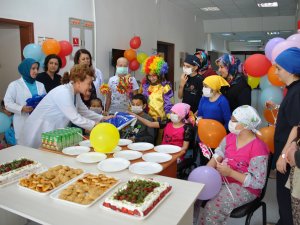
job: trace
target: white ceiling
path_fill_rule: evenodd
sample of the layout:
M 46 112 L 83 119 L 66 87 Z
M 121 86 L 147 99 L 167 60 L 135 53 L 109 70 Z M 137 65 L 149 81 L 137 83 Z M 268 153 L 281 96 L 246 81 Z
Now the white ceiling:
M 202 20 L 214 20 L 223 19 L 242 18 L 261 17 L 292 16 L 296 15 L 297 8 L 297 4 L 298 0 L 168 0 L 190 12 Z M 257 39 L 262 40 L 261 45 L 265 43 L 270 39 L 274 37 L 281 37 L 286 38 L 295 32 L 292 30 L 288 30 L 285 32 L 281 31 L 279 35 L 272 35 L 274 36 L 267 35 L 267 32 L 260 31 L 242 32 L 236 32 L 229 36 L 223 36 L 222 33 L 213 33 L 212 35 L 216 37 L 221 38 L 230 42 L 244 40 L 247 42 L 247 40 L 252 40 Z M 279 6 L 275 8 L 259 8 L 256 3 L 268 2 L 272 2 L 277 1 Z M 206 12 L 200 9 L 205 7 L 218 7 L 221 11 L 211 12 Z

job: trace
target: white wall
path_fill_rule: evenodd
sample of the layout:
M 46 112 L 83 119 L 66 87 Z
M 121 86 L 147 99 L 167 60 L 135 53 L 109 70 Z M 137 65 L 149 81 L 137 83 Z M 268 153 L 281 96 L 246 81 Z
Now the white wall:
M 34 23 L 34 32 L 35 44 L 38 40 L 38 36 L 52 37 L 58 40 L 69 40 L 69 17 L 73 17 L 82 19 L 86 20 L 90 20 L 94 21 L 94 17 L 93 0 L 44 0 L 40 1 L 34 0 L 1 0 L 0 17 L 10 19 L 25 21 Z M 66 70 L 73 65 L 73 60 L 71 63 L 69 57 L 67 57 L 68 63 L 65 70 Z
M 21 60 L 20 41 L 20 34 L 18 26 L 10 25 L 0 25 L 0 35 L 1 39 L 0 44 L 0 81 L 1 79 L 0 86 L 0 100 L 2 100 L 4 96 L 9 83 L 14 80 L 20 78 L 20 76 L 17 69 L 18 65 Z

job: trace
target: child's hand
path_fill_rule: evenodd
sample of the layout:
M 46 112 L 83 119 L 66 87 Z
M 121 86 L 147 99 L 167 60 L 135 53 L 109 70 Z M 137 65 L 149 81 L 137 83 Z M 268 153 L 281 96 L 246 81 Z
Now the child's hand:
M 226 164 L 224 164 L 218 163 L 216 168 L 219 173 L 223 176 L 230 176 L 232 171 L 232 169 Z
M 136 117 L 137 115 L 131 111 L 127 111 L 127 113 Z
M 196 117 L 196 125 L 198 125 L 199 121 L 203 118 L 201 117 Z
M 188 79 L 188 76 L 187 75 L 183 73 L 181 76 L 180 81 L 180 86 L 182 86 L 183 87 L 186 83 Z

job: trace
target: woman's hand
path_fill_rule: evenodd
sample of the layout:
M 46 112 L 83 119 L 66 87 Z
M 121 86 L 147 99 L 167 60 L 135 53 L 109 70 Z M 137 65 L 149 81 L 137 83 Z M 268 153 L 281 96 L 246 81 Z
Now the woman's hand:
M 286 167 L 287 163 L 286 159 L 281 156 L 280 156 L 277 161 L 276 163 L 276 167 L 277 171 L 283 174 L 285 174 L 286 170 Z
M 267 100 L 269 101 L 266 101 L 265 105 L 267 109 L 273 110 L 279 107 L 278 106 L 278 105 L 272 101 L 271 100 Z
M 29 113 L 33 111 L 33 107 L 29 106 L 23 106 L 21 111 L 24 112 Z
M 292 142 L 287 149 L 286 155 L 287 159 L 286 157 L 288 163 L 292 166 L 293 166 L 297 165 L 295 163 L 295 153 L 298 149 L 298 147 L 296 143 L 297 142 Z
M 103 117 L 101 121 L 105 121 L 115 117 L 115 115 L 110 115 L 108 116 L 103 116 Z
M 217 171 L 223 176 L 231 176 L 232 170 L 227 164 L 224 164 L 218 163 L 216 167 Z

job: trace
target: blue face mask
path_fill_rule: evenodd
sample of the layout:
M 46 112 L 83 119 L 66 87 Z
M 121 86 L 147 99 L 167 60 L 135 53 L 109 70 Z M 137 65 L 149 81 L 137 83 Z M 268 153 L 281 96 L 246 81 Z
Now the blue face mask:
M 128 67 L 116 67 L 116 74 L 121 75 L 127 75 L 128 73 Z

